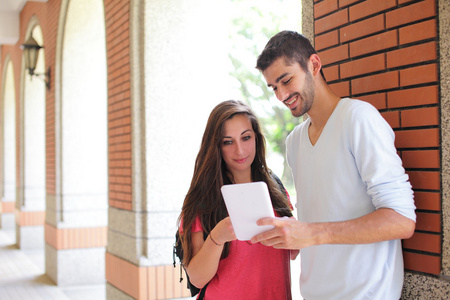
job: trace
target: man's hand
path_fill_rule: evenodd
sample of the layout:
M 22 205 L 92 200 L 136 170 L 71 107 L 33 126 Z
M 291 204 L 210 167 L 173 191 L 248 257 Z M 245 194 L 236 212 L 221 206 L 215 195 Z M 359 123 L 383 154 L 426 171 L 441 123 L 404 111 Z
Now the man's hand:
M 257 243 L 259 242 L 266 246 L 271 246 L 277 249 L 301 249 L 315 244 L 314 235 L 312 235 L 312 231 L 308 223 L 298 221 L 293 217 L 289 218 L 285 217 L 286 218 L 265 218 L 258 220 L 257 225 L 273 225 L 275 228 L 257 235 L 251 239 L 251 243 Z
M 273 225 L 275 228 L 255 236 L 250 240 L 254 243 L 260 242 L 264 245 L 282 249 L 302 249 L 313 245 L 332 244 L 366 244 L 395 239 L 406 239 L 411 237 L 414 232 L 415 226 L 415 222 L 407 217 L 403 216 L 391 209 L 386 208 L 382 208 L 358 218 L 350 220 L 337 222 L 311 223 L 302 222 L 298 221 L 293 218 L 265 218 L 258 221 L 257 225 Z

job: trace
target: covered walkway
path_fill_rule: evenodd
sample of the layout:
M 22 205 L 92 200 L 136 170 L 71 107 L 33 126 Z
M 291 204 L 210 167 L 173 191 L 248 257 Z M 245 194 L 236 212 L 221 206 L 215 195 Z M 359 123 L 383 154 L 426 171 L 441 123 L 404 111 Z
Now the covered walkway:
M 98 300 L 105 299 L 105 285 L 80 286 L 70 287 L 62 287 L 56 286 L 44 272 L 45 268 L 44 250 L 20 250 L 15 243 L 15 233 L 14 229 L 7 229 L 0 229 L 0 299 L 5 300 Z

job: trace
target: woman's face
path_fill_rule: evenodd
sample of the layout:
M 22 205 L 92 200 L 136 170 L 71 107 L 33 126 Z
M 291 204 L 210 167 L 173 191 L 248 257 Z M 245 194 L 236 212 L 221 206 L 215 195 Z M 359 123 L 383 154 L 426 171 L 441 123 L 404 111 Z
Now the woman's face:
M 248 182 L 251 181 L 251 165 L 255 157 L 256 151 L 256 138 L 249 117 L 245 114 L 239 114 L 224 122 L 224 135 L 222 138 L 221 149 L 223 160 L 225 161 L 227 168 L 232 174 L 236 183 Z

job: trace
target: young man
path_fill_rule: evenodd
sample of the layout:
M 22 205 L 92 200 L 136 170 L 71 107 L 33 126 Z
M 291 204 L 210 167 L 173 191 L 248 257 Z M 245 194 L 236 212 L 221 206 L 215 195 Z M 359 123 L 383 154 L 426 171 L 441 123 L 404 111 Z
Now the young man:
M 394 145 L 394 134 L 391 128 L 374 107 L 365 102 L 352 99 L 341 99 L 331 91 L 322 75 L 320 58 L 308 40 L 297 32 L 283 31 L 271 38 L 258 59 L 257 66 L 279 100 L 289 108 L 293 116 L 308 115 L 308 119 L 294 129 L 286 140 L 288 162 L 292 170 L 297 194 L 298 221 L 294 219 L 265 218 L 259 221 L 258 225 L 275 225 L 274 229 L 253 237 L 252 242 L 285 249 L 301 249 L 301 271 L 300 282 L 302 296 L 307 299 L 400 299 L 403 282 L 403 259 L 400 239 L 410 238 L 415 231 L 415 209 L 412 189 Z

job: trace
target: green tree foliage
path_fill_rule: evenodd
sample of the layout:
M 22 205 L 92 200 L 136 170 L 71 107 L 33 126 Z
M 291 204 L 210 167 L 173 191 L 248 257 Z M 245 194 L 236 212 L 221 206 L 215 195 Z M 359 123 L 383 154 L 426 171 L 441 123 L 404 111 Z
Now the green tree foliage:
M 283 170 L 281 176 L 283 181 L 288 185 L 292 185 L 290 170 L 286 163 L 285 138 L 302 119 L 292 117 L 288 109 L 275 98 L 272 90 L 268 88 L 263 77 L 255 67 L 258 56 L 271 36 L 282 30 L 287 29 L 299 31 L 301 20 L 301 8 L 296 0 L 266 0 L 262 1 L 242 0 L 231 0 L 231 15 L 230 38 L 231 44 L 229 56 L 232 66 L 230 73 L 242 95 L 242 100 L 246 101 L 255 111 L 261 121 L 270 152 L 281 157 L 283 162 L 283 168 L 277 168 Z M 270 167 L 275 169 L 275 165 Z

